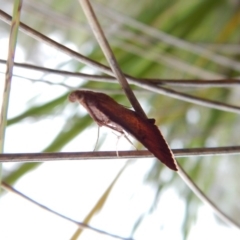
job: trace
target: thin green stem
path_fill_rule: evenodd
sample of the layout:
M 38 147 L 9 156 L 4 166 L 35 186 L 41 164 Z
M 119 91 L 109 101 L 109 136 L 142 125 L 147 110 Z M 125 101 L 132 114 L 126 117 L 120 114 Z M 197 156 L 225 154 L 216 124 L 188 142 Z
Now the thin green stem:
M 15 0 L 14 4 L 13 13 L 10 36 L 9 41 L 8 57 L 7 62 L 7 68 L 5 80 L 3 88 L 4 90 L 2 94 L 2 103 L 0 115 L 0 153 L 2 153 L 4 148 L 5 129 L 6 127 L 7 117 L 7 113 L 9 100 L 11 81 L 14 63 L 15 50 L 17 41 L 18 30 L 20 22 L 20 16 L 22 4 L 22 0 Z M 0 180 L 1 182 L 1 178 L 2 166 L 0 162 L 0 164 Z
M 0 152 L 3 152 L 4 144 L 5 129 L 6 125 L 7 118 L 7 114 L 9 99 L 11 83 L 13 69 L 14 63 L 15 52 L 17 40 L 18 31 L 20 22 L 20 16 L 22 4 L 22 0 L 15 0 L 14 5 L 12 22 L 11 27 L 11 29 L 9 41 L 8 58 L 7 63 L 7 68 L 4 86 L 4 90 L 3 95 L 1 111 L 0 120 Z

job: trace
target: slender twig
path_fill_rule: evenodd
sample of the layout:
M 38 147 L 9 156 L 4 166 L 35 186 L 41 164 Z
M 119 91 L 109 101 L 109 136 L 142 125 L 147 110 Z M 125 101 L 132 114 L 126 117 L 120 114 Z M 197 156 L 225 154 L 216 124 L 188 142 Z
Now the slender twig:
M 141 106 L 138 101 L 130 87 L 124 75 L 121 70 L 112 50 L 109 44 L 99 23 L 92 7 L 89 1 L 87 0 L 79 0 L 79 1 L 86 16 L 94 34 L 107 60 L 117 80 L 118 80 L 122 87 L 125 93 L 133 107 L 136 112 L 144 118 L 148 118 L 147 117 Z
M 90 80 L 106 82 L 117 83 L 116 78 L 111 76 L 101 75 L 97 75 L 87 74 L 76 72 L 72 72 L 64 70 L 59 70 L 48 68 L 38 66 L 29 64 L 15 62 L 14 65 L 14 66 L 18 67 L 32 70 L 41 71 L 45 73 L 52 73 L 62 75 L 60 76 L 73 77 L 80 78 Z M 6 60 L 0 59 L 0 63 L 6 64 Z
M 213 101 L 205 100 L 201 101 L 203 99 L 180 93 L 176 91 L 171 90 L 160 87 L 156 88 L 153 84 L 151 84 L 144 82 L 140 82 L 131 76 L 125 75 L 129 81 L 137 86 L 147 89 L 151 91 L 169 96 L 185 101 L 190 102 L 207 107 L 209 107 L 220 110 L 237 113 L 240 114 L 240 107 L 234 106 Z M 106 66 L 90 59 L 54 41 L 42 34 L 22 23 L 20 23 L 20 29 L 30 36 L 51 46 L 61 51 L 85 64 L 86 64 L 112 76 L 114 75 L 109 67 Z M 0 9 L 0 19 L 3 19 L 6 23 L 11 23 L 11 17 Z
M 72 223 L 76 224 L 79 228 L 91 230 L 100 234 L 102 234 L 110 236 L 118 239 L 127 240 L 132 240 L 132 239 L 121 237 L 117 235 L 113 234 L 107 232 L 90 226 L 84 223 L 71 219 L 71 218 L 59 213 L 34 200 L 20 192 L 11 186 L 4 182 L 2 182 L 1 185 L 1 187 L 5 190 L 9 192 L 11 192 L 24 199 L 30 202 L 38 207 L 47 211 Z
M 223 103 L 215 101 L 203 99 L 204 98 L 195 97 L 188 94 L 182 93 L 179 92 L 174 90 L 158 86 L 155 86 L 151 84 L 142 83 L 138 83 L 137 86 L 141 86 L 140 85 L 144 86 L 144 89 L 147 89 L 151 91 L 177 99 L 184 101 L 193 103 L 198 105 L 203 106 L 210 108 L 216 109 L 228 112 L 232 112 L 235 113 L 240 114 L 240 106 L 235 106 L 228 104 Z
M 27 77 L 25 77 L 13 74 L 14 77 L 20 78 L 26 80 L 28 80 L 32 82 L 37 82 L 44 83 L 49 85 L 60 86 L 64 87 L 70 90 L 74 90 L 78 87 L 69 86 L 68 84 L 62 83 L 63 82 L 58 83 L 43 79 L 35 79 Z M 120 90 L 112 89 L 104 89 L 96 88 L 98 89 L 90 88 L 85 88 L 81 86 L 81 90 L 92 91 L 101 91 L 102 93 L 111 94 L 119 94 L 121 95 L 125 93 L 123 91 L 119 89 Z M 146 90 L 136 89 L 135 92 L 140 93 L 148 93 L 150 92 Z
M 227 224 L 240 230 L 240 225 L 234 220 L 228 216 L 217 207 L 201 190 L 191 179 L 181 167 L 178 163 L 178 173 L 179 175 L 187 185 L 201 201 L 210 207 L 213 211 L 221 220 Z
M 185 87 L 193 87 L 197 88 L 208 87 L 226 87 L 226 88 L 238 86 L 240 85 L 240 80 L 236 79 L 222 79 L 224 80 L 217 79 L 211 80 L 187 79 L 189 80 L 183 79 L 168 79 L 148 78 L 135 78 L 136 81 L 142 82 L 146 81 L 148 83 L 170 86 Z M 96 81 L 105 82 L 117 83 L 116 79 L 115 77 L 102 75 L 85 74 L 77 72 L 71 72 L 63 70 L 59 70 L 48 68 L 38 66 L 34 65 L 15 62 L 13 66 L 23 68 L 50 73 L 59 74 L 63 76 L 73 77 Z M 5 64 L 7 60 L 0 59 L 0 63 L 1 63 Z
M 19 27 L 21 10 L 22 6 L 22 0 L 16 0 L 18 1 L 14 1 L 13 17 L 12 19 L 10 35 L 9 40 L 8 57 L 6 65 L 7 65 L 6 76 L 4 86 L 3 98 L 0 115 L 0 152 L 3 152 L 4 143 L 5 131 L 7 115 L 8 105 L 10 92 L 12 75 L 13 71 L 15 52 L 17 40 L 18 31 Z
M 108 151 L 86 152 L 71 152 L 49 153 L 24 153 L 4 154 L 0 154 L 0 162 L 39 162 L 51 161 L 74 160 L 88 160 L 92 159 L 96 160 L 109 159 L 115 159 L 138 158 L 146 158 L 153 157 L 153 154 L 146 150 L 141 151 L 118 151 L 118 155 L 115 151 Z M 228 147 L 204 148 L 179 149 L 171 149 L 177 159 L 179 157 L 204 156 L 221 155 L 240 154 L 240 146 L 230 146 Z

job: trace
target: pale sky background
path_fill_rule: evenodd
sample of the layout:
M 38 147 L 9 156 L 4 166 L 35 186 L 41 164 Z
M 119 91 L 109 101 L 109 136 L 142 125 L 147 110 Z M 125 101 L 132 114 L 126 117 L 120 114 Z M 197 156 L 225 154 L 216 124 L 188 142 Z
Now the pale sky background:
M 52 162 L 43 164 L 38 168 L 22 177 L 13 187 L 37 201 L 60 213 L 79 221 L 83 220 L 124 165 L 126 160 L 97 160 L 93 161 L 74 161 Z M 96 228 L 125 237 L 129 236 L 136 218 L 141 214 L 147 212 L 151 205 L 154 197 L 155 189 L 150 185 L 143 184 L 145 175 L 155 159 L 141 159 L 139 160 L 131 160 L 132 164 L 127 168 L 114 188 L 101 213 L 94 217 L 90 225 Z M 0 199 L 0 239 L 7 240 L 21 239 L 26 240 L 51 239 L 65 240 L 70 238 L 76 230 L 76 226 L 37 207 L 10 193 L 6 193 Z M 5 152 L 9 153 L 30 152 L 39 152 L 47 146 L 62 129 L 65 119 L 70 110 L 83 111 L 81 107 L 74 104 L 61 111 L 60 115 L 39 120 L 27 119 L 16 125 L 10 126 L 6 132 Z M 184 202 L 175 192 L 173 188 L 163 192 L 154 212 L 146 217 L 134 236 L 135 240 L 152 239 L 181 239 L 181 226 L 184 213 Z M 25 103 L 31 99 L 35 103 L 41 104 L 46 101 L 61 95 L 68 91 L 62 86 L 50 86 L 44 83 L 35 83 L 15 77 L 12 82 L 11 97 L 9 107 L 9 118 L 17 115 L 29 107 Z M 198 217 L 187 240 L 214 239 L 223 240 L 227 239 L 236 240 L 240 239 L 240 232 L 217 222 L 210 208 L 203 206 L 198 209 Z M 62 151 L 91 151 L 95 144 L 97 133 L 96 124 L 68 144 Z M 53 67 L 60 63 L 68 60 L 69 58 L 43 45 L 42 50 L 43 56 L 48 56 L 48 60 L 44 64 L 49 67 Z M 106 141 L 101 149 L 115 151 L 117 139 L 113 133 L 106 129 L 100 129 L 101 136 L 107 134 Z M 90 230 L 86 230 L 80 239 L 114 239 L 109 237 L 95 233 Z M 14 68 L 14 73 L 29 76 L 36 79 L 41 77 L 42 73 Z M 0 39 L 0 46 L 1 58 L 6 58 L 7 54 L 8 38 Z M 19 62 L 25 62 L 24 50 L 18 47 L 15 60 Z M 118 145 L 119 150 L 132 148 L 123 138 Z M 8 172 L 15 167 L 15 163 L 3 163 L 3 169 Z M 60 77 L 49 75 L 44 77 L 56 81 L 61 81 Z M 4 74 L 0 73 L 1 89 L 4 79 Z M 0 64 L 0 71 L 5 72 L 5 66 Z M 69 78 L 68 83 L 74 85 L 74 80 Z M 170 170 L 166 169 L 166 175 L 171 174 Z

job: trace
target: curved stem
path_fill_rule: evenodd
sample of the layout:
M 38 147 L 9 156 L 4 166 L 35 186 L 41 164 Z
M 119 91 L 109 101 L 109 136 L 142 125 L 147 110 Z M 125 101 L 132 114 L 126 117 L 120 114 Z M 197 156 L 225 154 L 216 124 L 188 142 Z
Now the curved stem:
M 201 190 L 191 179 L 186 173 L 180 165 L 178 163 L 178 173 L 179 175 L 187 185 L 200 200 L 211 208 L 216 215 L 224 222 L 230 226 L 237 228 L 239 231 L 240 229 L 240 225 L 234 220 L 227 215 L 220 209 L 216 206 L 216 204 L 207 197 Z

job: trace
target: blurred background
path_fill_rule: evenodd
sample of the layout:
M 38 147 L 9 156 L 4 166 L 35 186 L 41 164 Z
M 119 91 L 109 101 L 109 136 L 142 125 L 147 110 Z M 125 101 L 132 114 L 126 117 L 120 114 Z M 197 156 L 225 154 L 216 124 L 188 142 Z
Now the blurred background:
M 167 168 L 156 159 L 104 160 L 70 161 L 39 163 L 3 163 L 2 180 L 33 199 L 62 214 L 101 230 L 127 238 L 140 239 L 239 239 L 240 233 L 223 223 L 213 215 L 212 210 L 204 205 L 200 201 L 177 174 Z M 211 80 L 240 78 L 240 1 L 236 0 L 177 0 L 120 1 L 96 0 L 91 2 L 108 40 L 124 73 L 139 78 L 148 78 L 178 80 Z M 59 50 L 49 46 L 19 31 L 15 61 L 19 63 L 14 69 L 10 96 L 4 153 L 57 152 L 70 152 L 93 151 L 97 138 L 97 126 L 81 106 L 68 102 L 67 96 L 74 89 L 90 89 L 106 93 L 126 107 L 130 105 L 119 84 L 67 75 L 62 72 L 54 73 L 42 70 L 35 70 L 21 64 L 25 63 L 45 68 L 66 71 L 102 75 L 100 71 L 85 65 Z M 229 111 L 223 111 L 181 100 L 167 94 L 160 94 L 132 85 L 133 90 L 149 118 L 154 118 L 161 131 L 172 148 L 212 147 L 240 145 L 240 115 Z M 42 0 L 44 1 L 24 0 L 20 20 L 27 25 L 59 43 L 96 61 L 107 65 L 107 62 L 90 28 L 78 1 Z M 13 194 L 2 191 L 0 199 L 0 239 L 114 239 L 113 237 L 86 230 L 82 231 L 74 224 L 39 208 Z M 222 210 L 240 224 L 240 206 L 238 201 L 240 192 L 239 171 L 240 164 L 239 155 L 178 158 L 178 162 L 206 195 Z M 192 96 L 238 106 L 240 101 L 239 86 L 216 87 L 210 86 L 184 86 L 179 85 L 163 87 Z M 110 151 L 134 149 L 123 137 L 119 140 L 112 131 L 101 127 L 97 147 L 97 151 L 106 150 Z M 7 51 L 11 26 L 0 20 L 0 70 L 1 88 L 5 78 Z M 12 16 L 13 1 L 0 0 L 0 9 Z M 138 149 L 144 149 L 139 143 L 133 142 Z

